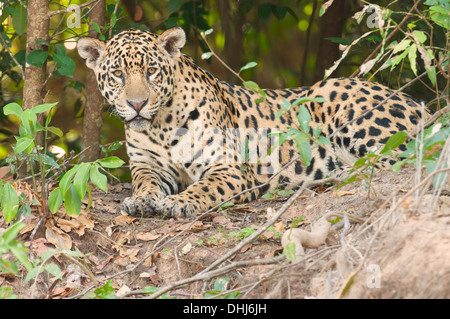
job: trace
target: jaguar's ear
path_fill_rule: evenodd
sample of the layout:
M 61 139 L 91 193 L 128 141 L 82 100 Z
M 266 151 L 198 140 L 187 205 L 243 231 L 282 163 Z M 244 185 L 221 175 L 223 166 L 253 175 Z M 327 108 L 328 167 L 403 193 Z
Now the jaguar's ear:
M 105 43 L 101 41 L 94 38 L 85 37 L 78 39 L 77 47 L 79 55 L 86 61 L 86 65 L 90 68 L 94 70 L 100 60 L 100 56 L 101 57 L 105 50 Z
M 179 27 L 174 27 L 163 32 L 159 37 L 159 41 L 162 46 L 169 54 L 172 58 L 176 58 L 181 54 L 181 50 L 184 46 L 186 42 L 186 38 L 185 33 L 183 29 Z

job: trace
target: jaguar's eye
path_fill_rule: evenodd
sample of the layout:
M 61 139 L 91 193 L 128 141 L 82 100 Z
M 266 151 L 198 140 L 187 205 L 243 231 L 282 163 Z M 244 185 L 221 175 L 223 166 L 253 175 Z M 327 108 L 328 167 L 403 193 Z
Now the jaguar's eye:
M 153 67 L 150 67 L 147 71 L 148 75 L 150 76 L 154 74 L 155 72 L 156 74 L 157 69 Z
M 122 77 L 123 76 L 123 72 L 120 70 L 115 70 L 113 73 L 114 75 L 118 77 Z

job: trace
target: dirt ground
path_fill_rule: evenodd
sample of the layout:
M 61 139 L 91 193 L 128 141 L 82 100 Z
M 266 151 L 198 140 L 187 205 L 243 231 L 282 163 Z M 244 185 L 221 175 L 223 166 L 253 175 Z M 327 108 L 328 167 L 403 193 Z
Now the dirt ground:
M 129 184 L 110 185 L 108 194 L 94 192 L 92 207 L 77 218 L 69 217 L 62 211 L 42 221 L 39 228 L 34 232 L 39 216 L 32 215 L 26 221 L 30 225 L 23 230 L 19 239 L 29 247 L 35 260 L 47 258 L 40 264 L 48 270 L 26 283 L 24 269 L 15 277 L 0 273 L 0 286 L 9 286 L 18 298 L 79 298 L 95 291 L 95 281 L 100 287 L 110 280 L 116 297 L 133 298 L 157 296 L 153 294 L 143 294 L 142 290 L 166 292 L 162 297 L 185 298 L 227 297 L 254 298 L 450 298 L 450 200 L 448 187 L 435 195 L 431 187 L 419 197 L 417 192 L 411 193 L 417 172 L 411 167 L 398 173 L 384 171 L 376 174 L 372 181 L 370 193 L 364 182 L 355 182 L 340 189 L 321 187 L 303 192 L 271 227 L 252 241 L 248 242 L 222 263 L 211 269 L 206 268 L 233 249 L 274 215 L 289 197 L 261 199 L 249 204 L 236 206 L 206 215 L 195 221 L 191 219 L 134 218 L 121 214 L 121 202 L 132 192 Z M 333 222 L 324 242 L 315 248 L 305 248 L 303 257 L 292 262 L 284 258 L 281 237 L 292 225 L 309 232 L 319 218 L 328 215 Z M 82 257 L 59 253 L 49 257 L 48 251 L 56 248 L 82 252 Z M 56 264 L 62 273 L 57 275 L 48 264 Z M 0 228 L 8 227 L 0 218 Z

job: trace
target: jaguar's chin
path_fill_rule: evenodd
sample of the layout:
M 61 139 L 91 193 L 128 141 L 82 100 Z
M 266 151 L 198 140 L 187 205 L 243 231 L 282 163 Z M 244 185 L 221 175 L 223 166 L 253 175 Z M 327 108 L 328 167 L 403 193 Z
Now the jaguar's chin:
M 136 117 L 129 121 L 127 121 L 126 120 L 125 125 L 127 129 L 131 129 L 138 132 L 143 131 L 149 128 L 151 125 L 153 121 L 153 117 L 150 119 L 146 119 L 140 116 L 136 116 Z

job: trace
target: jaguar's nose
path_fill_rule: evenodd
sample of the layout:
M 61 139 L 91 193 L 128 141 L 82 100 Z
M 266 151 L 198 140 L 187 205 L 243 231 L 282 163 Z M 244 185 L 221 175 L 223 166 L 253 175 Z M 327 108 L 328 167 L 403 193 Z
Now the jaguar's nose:
M 131 107 L 138 113 L 139 113 L 141 109 L 148 101 L 148 99 L 146 100 L 142 101 L 132 101 L 128 100 L 126 101 L 127 105 Z

